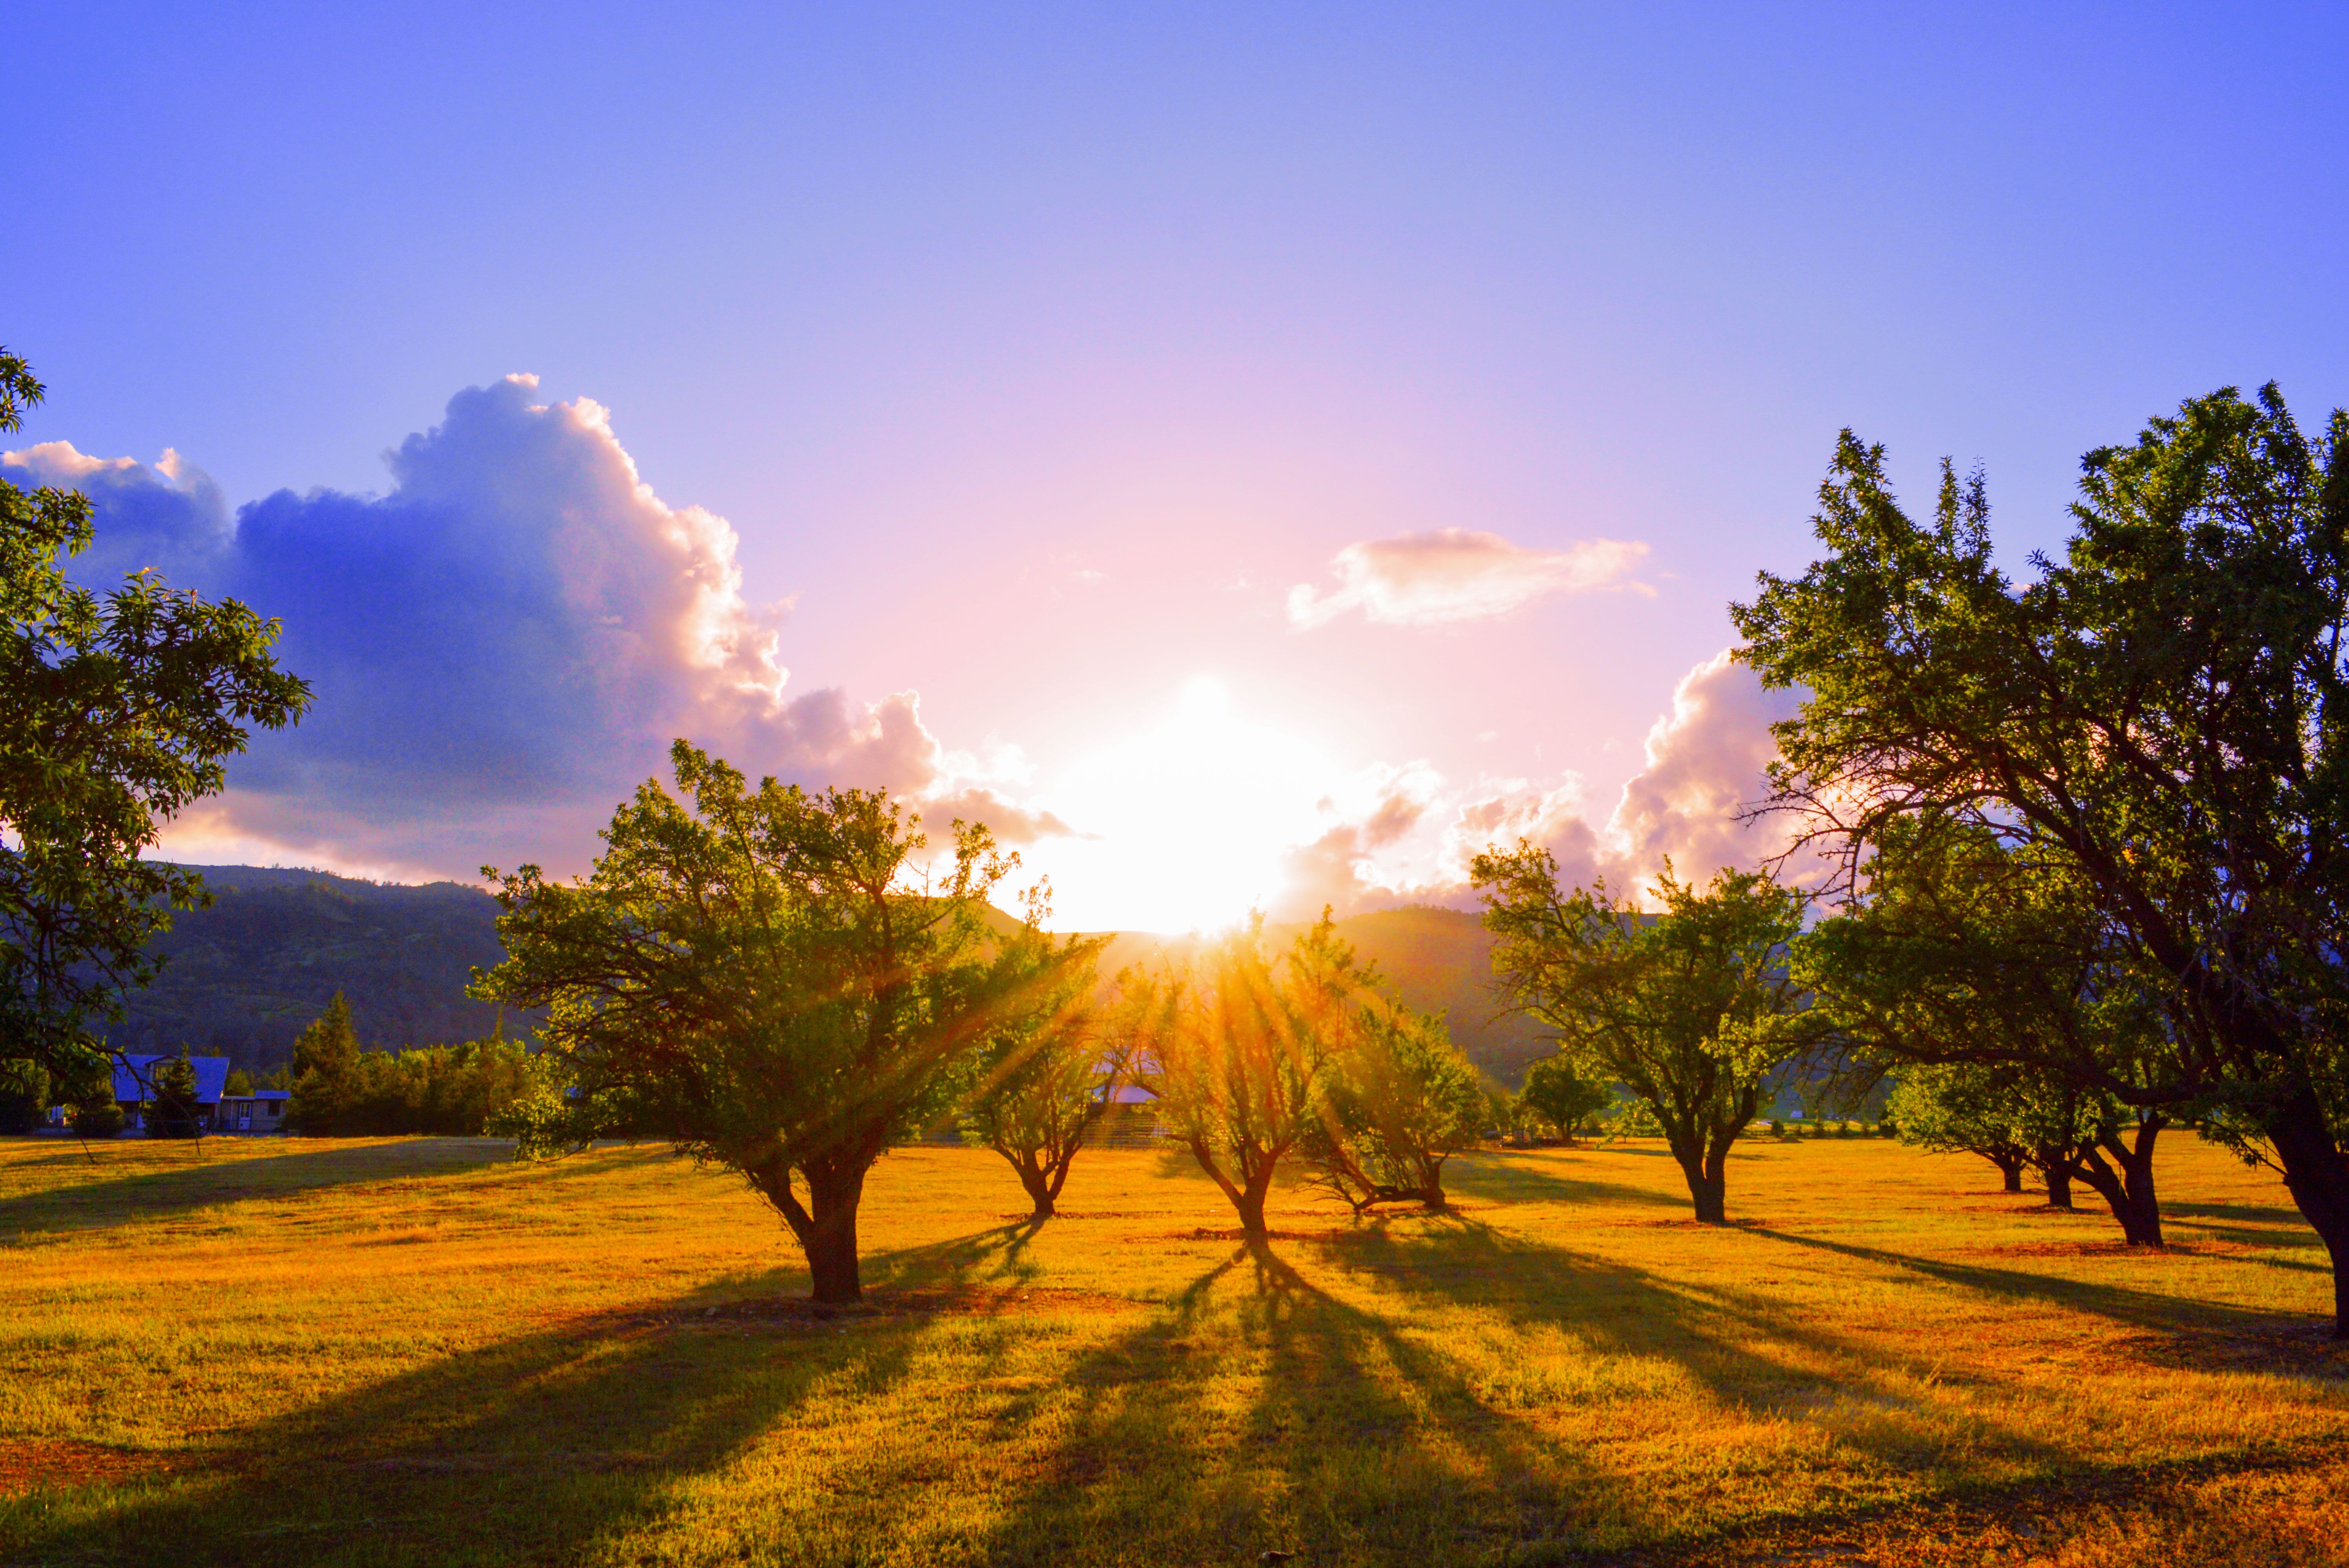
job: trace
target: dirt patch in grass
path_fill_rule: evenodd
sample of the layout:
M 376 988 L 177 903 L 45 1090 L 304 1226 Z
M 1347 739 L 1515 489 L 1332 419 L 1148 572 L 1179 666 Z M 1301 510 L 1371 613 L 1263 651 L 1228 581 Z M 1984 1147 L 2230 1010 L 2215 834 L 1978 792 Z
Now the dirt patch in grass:
M 0 1495 L 17 1495 L 41 1488 L 113 1484 L 185 1468 L 185 1456 L 122 1449 L 95 1443 L 61 1439 L 29 1439 L 0 1440 Z

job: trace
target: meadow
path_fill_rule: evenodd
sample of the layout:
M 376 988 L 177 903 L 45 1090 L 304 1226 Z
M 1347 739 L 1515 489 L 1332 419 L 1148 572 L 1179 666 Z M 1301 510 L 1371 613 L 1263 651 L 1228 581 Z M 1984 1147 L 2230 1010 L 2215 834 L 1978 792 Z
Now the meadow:
M 982 1150 L 922 1146 L 889 1155 L 866 1189 L 866 1304 L 818 1313 L 786 1234 L 740 1181 L 642 1146 L 523 1166 L 492 1140 L 208 1140 L 203 1146 L 11 1140 L 0 1152 L 0 1560 L 9 1563 L 1216 1563 L 1293 1551 L 1299 1564 L 2349 1562 L 2349 1357 L 2323 1336 L 2331 1285 L 2323 1253 L 2273 1178 L 2179 1136 L 2160 1166 L 2174 1247 L 2131 1254 L 2108 1217 L 2002 1193 L 1988 1164 L 1870 1140 L 1754 1141 L 1732 1161 L 1729 1228 L 1692 1225 L 1678 1170 L 1655 1144 L 1480 1152 L 1453 1162 L 1457 1212 L 1366 1221 L 1302 1186 L 1276 1197 L 1269 1244 L 1243 1245 L 1215 1189 L 1167 1151 L 1097 1150 L 1080 1160 L 1057 1220 L 1032 1229 L 1012 1174 Z

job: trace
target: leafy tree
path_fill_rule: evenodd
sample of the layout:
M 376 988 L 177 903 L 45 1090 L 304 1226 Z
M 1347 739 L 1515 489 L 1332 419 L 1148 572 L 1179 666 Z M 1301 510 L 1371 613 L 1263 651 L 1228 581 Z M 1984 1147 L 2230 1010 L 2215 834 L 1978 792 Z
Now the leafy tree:
M 1123 1065 L 1121 1045 L 1101 1027 L 1093 1000 L 1096 957 L 1109 938 L 1067 938 L 1056 944 L 1041 929 L 1047 910 L 1040 901 L 1030 903 L 1024 929 L 1006 940 L 1003 961 L 1008 974 L 1026 969 L 1026 1003 L 1005 1013 L 989 1036 L 965 1119 L 1013 1168 L 1031 1202 L 1033 1222 L 1050 1219 L 1076 1156 L 1108 1109 Z
M 287 1109 L 288 1130 L 307 1136 L 326 1136 L 344 1131 L 354 1093 L 360 1050 L 347 997 L 337 990 L 323 1014 L 296 1038 L 289 1068 L 291 1093 Z
M 140 859 L 157 841 L 160 823 L 224 784 L 224 759 L 243 750 L 251 726 L 276 728 L 295 721 L 311 701 L 307 685 L 278 668 L 271 653 L 279 627 L 233 600 L 211 604 L 142 571 L 102 598 L 67 581 L 66 562 L 90 542 L 90 504 L 81 494 L 48 487 L 27 492 L 0 480 L 0 1037 L 20 1056 L 62 1078 L 78 1080 L 104 1060 L 88 1026 L 94 1018 L 119 1019 L 124 994 L 149 982 L 159 965 L 146 938 L 169 925 L 171 912 L 207 903 L 201 877 L 182 868 Z M 22 358 L 0 349 L 0 432 L 15 431 L 45 392 Z
M 679 1150 L 738 1171 L 782 1215 L 807 1258 L 816 1301 L 839 1303 L 861 1295 L 855 1219 L 867 1171 L 888 1146 L 957 1103 L 991 1036 L 1043 1003 L 1034 966 L 992 934 L 987 895 L 1018 862 L 998 852 L 986 829 L 957 823 L 949 864 L 926 872 L 927 840 L 885 791 L 830 789 L 816 795 L 765 779 L 753 789 L 738 770 L 679 740 L 671 754 L 681 799 L 650 780 L 614 817 L 592 875 L 565 885 L 528 866 L 496 881 L 506 960 L 476 981 L 476 995 L 523 1008 L 547 1007 L 546 1052 L 567 1080 L 559 1112 L 537 1098 L 538 1117 L 515 1117 L 535 1153 L 574 1144 L 623 1113 L 666 1133 Z
M 1265 1208 L 1278 1165 L 1324 1119 L 1334 1071 L 1354 1045 L 1360 1023 L 1352 1004 L 1356 994 L 1375 983 L 1375 972 L 1360 965 L 1327 912 L 1278 956 L 1266 951 L 1260 919 L 1205 949 L 1186 971 L 1150 979 L 1130 971 L 1120 978 L 1133 1011 L 1138 1079 L 1156 1096 L 1162 1117 L 1233 1205 L 1247 1237 L 1268 1235 Z
M 94 1074 L 86 1078 L 71 1102 L 71 1126 L 78 1135 L 85 1139 L 111 1139 L 122 1131 L 127 1119 L 115 1095 L 110 1070 L 102 1068 Z
M 2133 1106 L 2236 1130 L 2247 1157 L 2273 1162 L 2334 1261 L 2336 1334 L 2349 1337 L 2349 1168 L 2341 1136 L 2349 1099 L 2340 1019 L 2349 998 L 2349 670 L 2341 663 L 2349 610 L 2349 414 L 2334 413 L 2322 438 L 2307 438 L 2271 386 L 2250 402 L 2227 388 L 2151 422 L 2135 444 L 2088 453 L 2066 553 L 2019 585 L 1996 567 L 1981 481 L 1961 487 L 1947 468 L 1935 517 L 1913 521 L 1890 492 L 1881 449 L 1842 437 L 1815 523 L 1830 553 L 1797 579 L 1764 575 L 1755 601 L 1733 610 L 1765 684 L 1809 688 L 1801 714 L 1779 727 L 1775 802 L 1798 813 L 1814 842 L 1840 851 L 1847 887 L 1895 820 L 1944 815 L 2022 846 L 2076 883 L 2116 962 L 2137 972 L 2167 1029 L 2169 1066 L 2154 1082 L 2086 1081 Z
M 1371 1003 L 1358 1007 L 1353 1047 L 1333 1064 L 1321 1119 L 1308 1128 L 1299 1150 L 1323 1184 L 1360 1213 L 1378 1202 L 1417 1202 L 1436 1212 L 1448 1207 L 1441 1176 L 1449 1156 L 1477 1145 L 1488 1106 L 1477 1071 L 1454 1045 L 1443 1017 L 1415 1014 L 1397 1004 Z
M 1861 893 L 1801 944 L 1795 968 L 1845 1041 L 1883 1062 L 1971 1065 L 1978 1071 L 1922 1077 L 1930 1097 L 1909 1099 L 1920 1115 L 1933 1102 L 1936 1134 L 1950 1125 L 1978 1140 L 2003 1123 L 2024 1160 L 2043 1171 L 2054 1206 L 2070 1208 L 2070 1181 L 2077 1175 L 2107 1199 L 2132 1244 L 2160 1245 L 2162 1233 L 2152 1164 L 2157 1140 L 2172 1118 L 2158 1108 L 2125 1116 L 2119 1097 L 2152 1098 L 2180 1074 L 2176 1050 L 2150 978 L 2110 930 L 2061 856 L 2045 853 L 2032 840 L 1923 812 L 1887 822 L 1861 871 Z
M 19 1133 L 31 1132 L 39 1127 L 50 1101 L 51 1079 L 47 1070 L 28 1059 L 0 1060 L 0 1132 Z
M 1614 1097 L 1609 1087 L 1577 1072 L 1573 1061 L 1565 1057 L 1553 1057 L 1536 1061 L 1527 1069 L 1518 1100 L 1527 1113 L 1570 1142 L 1581 1126 L 1610 1105 Z
M 254 1093 L 254 1087 L 251 1074 L 243 1068 L 234 1068 L 229 1072 L 223 1085 L 223 1095 L 230 1097 L 246 1097 Z
M 141 1119 L 147 1134 L 151 1138 L 198 1139 L 202 1134 L 202 1111 L 198 1099 L 199 1087 L 192 1061 L 184 1047 L 178 1056 L 165 1057 L 150 1065 L 146 1078 Z
M 1516 851 L 1486 851 L 1472 861 L 1472 879 L 1485 897 L 1485 923 L 1494 934 L 1493 963 L 1509 1001 L 1555 1032 L 1564 1055 L 1578 1069 L 1626 1086 L 1648 1106 L 1683 1171 L 1700 1222 L 1724 1222 L 1725 1155 L 1755 1115 L 1766 1076 L 1795 1048 L 1789 1023 L 1803 1008 L 1803 997 L 1785 972 L 1785 947 L 1802 927 L 1805 896 L 1759 873 L 1723 869 L 1706 889 L 1675 880 L 1668 866 L 1658 885 L 1663 911 L 1651 917 L 1615 899 L 1603 882 L 1569 892 L 1560 888 L 1549 851 L 1522 841 Z

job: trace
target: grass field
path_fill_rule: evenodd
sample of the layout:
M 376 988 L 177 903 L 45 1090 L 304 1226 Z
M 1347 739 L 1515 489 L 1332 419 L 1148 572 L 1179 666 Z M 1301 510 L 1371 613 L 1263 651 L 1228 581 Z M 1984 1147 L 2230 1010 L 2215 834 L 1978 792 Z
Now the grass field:
M 609 1149 L 547 1167 L 517 1166 L 488 1140 L 209 1141 L 204 1146 L 0 1144 L 0 1563 L 1210 1563 L 1295 1550 L 1301 1564 L 1582 1562 L 2203 1563 L 2349 1561 L 2349 1363 L 2320 1334 L 2330 1289 L 2323 1254 L 2274 1181 L 2180 1137 L 2161 1167 L 2174 1249 L 2131 1256 L 2108 1218 L 2001 1194 L 1989 1165 L 1868 1141 L 1761 1142 L 1732 1161 L 1732 1229 L 1691 1226 L 1676 1167 L 1654 1145 L 1484 1154 L 1454 1162 L 1459 1213 L 1363 1223 L 1301 1188 L 1277 1199 L 1269 1246 L 1242 1246 L 1214 1189 L 1161 1152 L 1099 1150 L 1079 1161 L 1059 1220 L 1030 1232 L 1015 1179 L 991 1154 L 926 1147 L 891 1155 L 867 1187 L 867 1310 L 816 1316 L 781 1230 L 744 1188 L 649 1149 Z

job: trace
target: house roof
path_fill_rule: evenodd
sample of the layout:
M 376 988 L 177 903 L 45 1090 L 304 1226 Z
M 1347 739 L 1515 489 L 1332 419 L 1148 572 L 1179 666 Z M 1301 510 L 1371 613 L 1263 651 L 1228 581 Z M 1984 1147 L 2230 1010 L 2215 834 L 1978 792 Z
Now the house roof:
M 230 1095 L 224 1093 L 223 1098 L 228 1099 L 263 1101 L 283 1101 L 290 1099 L 290 1091 L 274 1089 L 261 1089 L 240 1094 Z
M 176 1052 L 169 1055 L 117 1055 L 113 1069 L 113 1088 L 116 1100 L 126 1103 L 143 1101 L 147 1097 L 159 1064 L 176 1058 Z M 199 1055 L 191 1058 L 196 1078 L 196 1101 L 202 1105 L 215 1105 L 221 1098 L 232 1065 L 228 1057 Z

